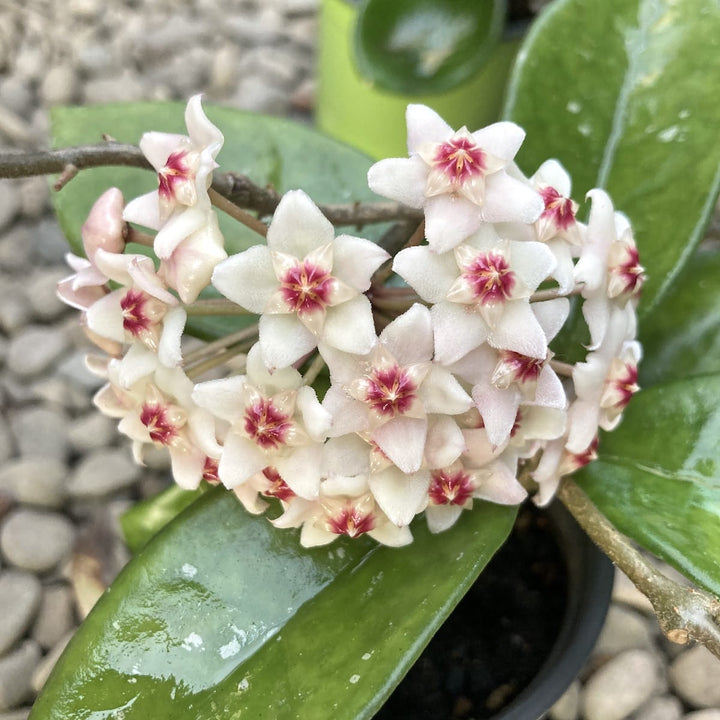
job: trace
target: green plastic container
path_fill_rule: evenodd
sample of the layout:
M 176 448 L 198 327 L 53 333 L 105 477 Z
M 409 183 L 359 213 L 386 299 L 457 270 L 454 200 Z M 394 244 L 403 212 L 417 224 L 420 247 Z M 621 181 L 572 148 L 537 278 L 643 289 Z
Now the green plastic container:
M 488 62 L 479 74 L 450 91 L 427 95 L 401 95 L 377 88 L 358 73 L 353 58 L 353 47 L 357 7 L 347 0 L 322 0 L 319 31 L 318 90 L 316 109 L 316 123 L 322 131 L 363 151 L 374 158 L 406 156 L 406 139 L 405 110 L 408 103 L 421 103 L 433 107 L 454 129 L 465 125 L 472 131 L 499 119 L 507 77 L 521 41 L 521 32 L 500 42 Z

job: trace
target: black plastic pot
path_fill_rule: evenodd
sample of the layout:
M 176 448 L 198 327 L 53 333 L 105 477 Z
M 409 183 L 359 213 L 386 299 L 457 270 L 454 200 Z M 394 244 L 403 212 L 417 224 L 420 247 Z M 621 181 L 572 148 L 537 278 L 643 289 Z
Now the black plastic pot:
M 547 510 L 558 535 L 559 544 L 565 555 L 567 570 L 567 602 L 565 615 L 556 641 L 547 659 L 537 675 L 513 702 L 494 716 L 494 720 L 539 720 L 560 697 L 578 674 L 593 649 L 605 619 L 610 602 L 614 575 L 613 564 L 592 542 L 560 503 L 556 502 Z
M 558 503 L 541 512 L 531 506 L 522 508 L 510 537 L 438 632 L 378 714 L 375 720 L 446 720 L 450 718 L 491 718 L 495 720 L 536 720 L 542 717 L 577 676 L 595 644 L 609 606 L 614 575 L 612 564 L 593 544 L 562 505 Z

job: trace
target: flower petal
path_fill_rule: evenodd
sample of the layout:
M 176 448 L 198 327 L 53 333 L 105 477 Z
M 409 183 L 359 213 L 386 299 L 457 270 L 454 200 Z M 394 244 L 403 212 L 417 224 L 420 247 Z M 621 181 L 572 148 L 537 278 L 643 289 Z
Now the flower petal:
M 422 208 L 425 201 L 425 185 L 428 172 L 428 168 L 421 158 L 415 156 L 411 158 L 392 158 L 381 160 L 373 165 L 368 172 L 368 184 L 371 190 L 377 194 L 397 201 L 413 208 Z
M 400 365 L 408 365 L 416 363 L 428 362 L 432 357 L 433 351 L 433 337 L 432 322 L 430 312 L 425 306 L 415 303 L 408 310 L 398 317 L 384 329 L 380 336 L 380 341 L 392 354 Z
M 376 342 L 376 338 L 371 305 L 366 295 L 358 295 L 353 298 L 336 306 L 328 308 L 322 335 L 324 343 L 345 352 L 361 355 L 368 354 Z
M 231 432 L 227 436 L 218 467 L 218 476 L 225 486 L 230 489 L 244 482 L 250 477 L 268 465 L 267 457 L 254 443 L 237 433 Z
M 286 192 L 278 204 L 267 232 L 267 244 L 270 250 L 291 255 L 301 260 L 315 249 L 333 242 L 335 235 L 333 226 L 306 193 L 300 189 Z
M 298 319 L 296 315 L 262 315 L 259 322 L 259 340 L 263 358 L 267 368 L 272 371 L 292 365 L 313 350 L 316 346 L 316 338 Z
M 452 253 L 439 254 L 432 252 L 428 246 L 403 248 L 396 256 L 393 263 L 393 270 L 405 280 L 426 302 L 437 303 L 445 300 L 447 294 L 458 275 L 458 266 Z
M 453 135 L 454 131 L 436 112 L 429 107 L 421 104 L 408 104 L 406 111 L 407 137 L 407 145 L 409 154 L 418 153 L 427 143 L 437 143 L 445 141 Z
M 534 223 L 544 210 L 544 203 L 541 196 L 528 185 L 509 176 L 504 170 L 487 176 L 485 194 L 485 203 L 481 210 L 481 221 L 494 223 L 503 222 L 513 222 Z
M 372 275 L 390 256 L 385 250 L 369 240 L 348 235 L 340 235 L 335 240 L 333 246 L 334 257 L 332 274 L 339 279 L 361 292 L 365 292 L 370 286 Z
M 425 206 L 425 232 L 428 243 L 434 252 L 443 253 L 452 249 L 479 229 L 482 222 L 481 208 L 461 196 L 442 194 L 427 199 Z
M 460 359 L 468 353 L 484 343 L 488 336 L 489 330 L 480 315 L 468 310 L 466 306 L 448 302 L 443 302 L 432 306 L 431 313 L 435 337 L 435 360 L 442 364 L 450 364 Z
M 241 253 L 231 256 L 217 265 L 213 271 L 212 283 L 224 296 L 253 313 L 262 313 L 266 305 L 277 289 L 278 283 L 273 270 L 269 248 L 263 245 L 256 245 Z
M 426 471 L 409 474 L 402 473 L 396 468 L 392 467 L 381 472 L 372 474 L 369 479 L 369 487 L 378 504 L 391 522 L 400 527 L 408 525 L 418 512 L 422 511 L 427 499 L 427 492 L 430 482 L 430 473 Z
M 372 434 L 372 438 L 389 459 L 405 473 L 414 473 L 419 469 L 422 463 L 427 429 L 427 420 L 400 416 L 394 418 L 377 428 Z

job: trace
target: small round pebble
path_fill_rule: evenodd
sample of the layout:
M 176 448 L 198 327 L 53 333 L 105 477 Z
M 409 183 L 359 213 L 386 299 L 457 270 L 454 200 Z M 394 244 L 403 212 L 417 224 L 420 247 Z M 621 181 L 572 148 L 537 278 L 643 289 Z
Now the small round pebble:
M 697 645 L 681 654 L 675 659 L 670 668 L 670 680 L 675 690 L 687 703 L 696 708 L 711 708 L 720 707 L 720 660 L 701 645 Z
M 629 649 L 636 648 L 653 649 L 654 645 L 651 624 L 657 628 L 657 621 L 645 617 L 633 610 L 619 606 L 612 606 L 609 610 L 601 635 L 594 650 L 595 654 L 612 656 Z
M 25 378 L 34 376 L 46 371 L 56 364 L 68 347 L 69 343 L 67 337 L 61 328 L 50 326 L 35 325 L 27 327 L 21 331 L 12 339 L 8 352 L 7 364 L 9 369 L 19 377 Z
M 683 720 L 720 720 L 720 708 L 713 708 L 711 709 L 707 709 L 691 712 L 683 716 Z
M 18 706 L 30 699 L 33 695 L 31 682 L 33 674 L 41 659 L 41 652 L 39 646 L 33 640 L 26 640 L 14 651 L 0 658 L 0 710 L 7 710 Z
M 28 573 L 9 569 L 0 573 L 0 606 L 2 610 L 0 614 L 0 656 L 8 650 L 21 638 L 38 612 L 42 596 L 42 588 L 38 578 Z
M 0 492 L 5 492 L 19 503 L 52 508 L 60 508 L 66 496 L 65 483 L 68 472 L 67 464 L 56 458 L 36 455 L 28 457 L 14 459 L 0 468 Z
M 20 456 L 34 457 L 39 454 L 65 461 L 69 450 L 68 427 L 68 420 L 64 413 L 51 407 L 35 406 L 22 409 L 12 417 L 11 424 Z
M 70 479 L 68 486 L 68 492 L 73 498 L 82 499 L 102 498 L 117 491 L 125 489 L 133 485 L 139 477 L 141 469 L 131 458 L 127 446 L 115 449 L 103 449 L 95 451 L 83 459 Z
M 71 553 L 75 535 L 75 527 L 65 516 L 55 513 L 48 513 L 25 509 L 17 509 L 8 514 L 4 520 L 0 534 L 0 548 L 5 559 L 12 565 L 32 572 L 43 573 L 53 569 Z
M 632 649 L 619 654 L 598 670 L 589 680 L 584 690 L 583 711 L 585 720 L 622 720 L 640 708 L 652 695 L 657 690 L 661 670 L 657 658 L 650 652 L 640 649 Z
M 658 696 L 650 700 L 633 716 L 633 720 L 682 720 L 683 714 L 683 708 L 682 704 L 676 697 L 670 696 Z
M 46 588 L 31 633 L 32 638 L 46 650 L 56 645 L 64 635 L 65 635 L 75 627 L 74 600 L 70 588 L 65 585 L 54 585 Z

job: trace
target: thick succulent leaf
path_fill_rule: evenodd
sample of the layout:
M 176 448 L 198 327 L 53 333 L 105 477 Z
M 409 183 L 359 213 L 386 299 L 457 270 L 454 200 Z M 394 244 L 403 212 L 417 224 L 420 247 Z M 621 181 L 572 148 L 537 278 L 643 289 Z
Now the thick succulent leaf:
M 194 720 L 238 717 L 269 718 L 327 718 L 329 710 L 337 718 L 368 717 L 376 710 L 508 534 L 515 518 L 515 509 L 482 504 L 441 537 L 433 536 L 419 523 L 414 544 L 402 549 L 381 548 L 370 540 L 340 541 L 329 547 L 306 550 L 299 546 L 297 532 L 275 530 L 263 517 L 248 516 L 232 495 L 220 489 L 208 492 L 157 535 L 128 565 L 86 620 L 56 666 L 32 712 L 31 720 L 102 720 L 122 716 L 127 720 Z
M 720 251 L 708 249 L 699 250 L 658 305 L 656 310 L 657 322 L 644 324 L 640 327 L 644 358 L 640 366 L 640 383 L 643 388 L 658 382 L 679 379 L 701 374 L 720 373 Z
M 639 313 L 644 323 L 663 323 L 655 308 L 702 235 L 720 185 L 720 145 L 717 141 L 720 113 L 720 5 L 714 0 L 557 0 L 533 27 L 517 61 L 504 115 L 524 126 L 529 134 L 518 156 L 519 165 L 530 174 L 548 157 L 557 157 L 573 176 L 573 195 L 580 200 L 591 187 L 604 187 L 610 192 L 617 209 L 627 214 L 633 223 L 642 261 L 649 275 Z
M 355 53 L 358 69 L 367 78 L 381 88 L 394 92 L 412 94 L 441 92 L 454 88 L 480 70 L 502 35 L 507 4 L 506 0 L 396 0 L 389 4 L 386 0 L 366 0 L 358 15 L 355 39 Z
M 138 552 L 159 531 L 206 492 L 209 486 L 205 482 L 196 490 L 185 490 L 174 484 L 158 494 L 134 505 L 121 516 L 121 525 L 125 541 L 129 549 L 134 553 Z
M 257 115 L 227 108 L 205 106 L 206 114 L 225 134 L 225 143 L 217 159 L 221 166 L 217 172 L 230 171 L 245 174 L 262 187 L 268 183 L 281 192 L 301 187 L 318 203 L 378 200 L 367 187 L 366 175 L 371 162 L 366 156 L 303 125 L 286 120 Z M 56 148 L 100 142 L 104 133 L 119 141 L 137 144 L 143 132 L 151 130 L 184 133 L 184 105 L 179 103 L 140 103 L 81 107 L 60 107 L 52 109 L 52 141 Z M 118 186 L 128 201 L 157 187 L 157 178 L 151 171 L 124 167 L 85 169 L 63 190 L 53 195 L 55 209 L 62 228 L 75 252 L 82 253 L 80 229 L 94 201 L 107 187 Z M 201 337 L 214 337 L 240 329 L 251 322 L 251 317 L 191 318 L 191 332 Z M 219 212 L 221 227 L 229 254 L 238 252 L 261 240 L 260 236 Z M 365 237 L 376 240 L 386 228 L 381 226 L 366 226 L 361 233 Z M 141 252 L 144 248 L 132 246 L 133 251 Z
M 577 479 L 593 501 L 618 529 L 671 564 L 698 584 L 720 596 L 720 432 L 720 373 L 659 385 L 639 394 L 630 404 L 620 427 L 614 432 L 603 435 L 600 442 L 601 458 L 584 469 Z

